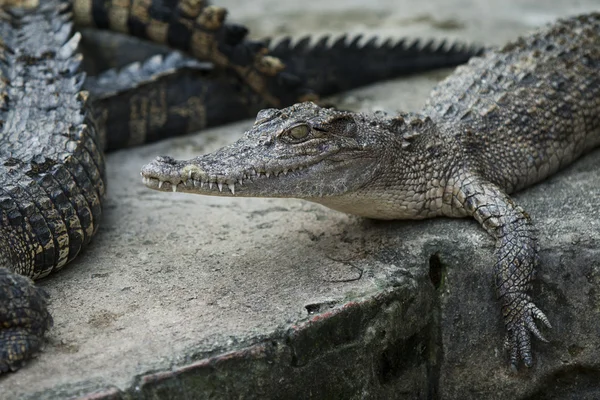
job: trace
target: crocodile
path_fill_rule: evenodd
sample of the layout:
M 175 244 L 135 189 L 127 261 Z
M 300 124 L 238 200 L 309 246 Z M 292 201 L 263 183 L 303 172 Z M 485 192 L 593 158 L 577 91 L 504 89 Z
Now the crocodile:
M 481 49 L 474 47 L 414 42 L 391 42 L 359 44 L 360 38 L 341 38 L 330 44 L 326 38 L 309 45 L 307 38 L 294 43 L 286 39 L 270 47 L 272 53 L 281 55 L 282 61 L 270 54 L 266 43 L 246 40 L 247 30 L 240 25 L 224 24 L 225 10 L 200 1 L 134 2 L 83 0 L 2 0 L 0 5 L 21 8 L 0 8 L 0 93 L 0 294 L 0 373 L 15 370 L 40 349 L 45 332 L 52 326 L 47 294 L 31 282 L 62 268 L 78 256 L 96 234 L 102 214 L 102 203 L 106 190 L 103 151 L 135 145 L 247 117 L 268 105 L 288 105 L 300 100 L 347 89 L 392 76 L 461 63 Z M 95 53 L 81 46 L 80 35 L 72 24 L 110 29 L 167 44 L 210 62 L 202 62 L 176 54 L 159 54 L 144 62 L 126 66 L 107 63 L 110 69 L 90 78 L 81 71 L 82 58 L 78 52 Z M 128 48 L 118 46 L 112 50 L 119 61 Z
M 600 12 L 560 20 L 535 32 L 472 59 L 436 86 L 422 109 L 417 112 L 402 112 L 397 115 L 353 113 L 324 108 L 308 101 L 281 109 L 271 108 L 260 111 L 253 126 L 238 141 L 215 152 L 184 161 L 162 155 L 143 167 L 141 172 L 145 185 L 156 190 L 219 196 L 290 197 L 316 202 L 338 211 L 374 219 L 421 219 L 441 216 L 475 218 L 495 241 L 494 283 L 504 322 L 511 369 L 517 370 L 520 365 L 533 366 L 532 336 L 546 342 L 537 322 L 551 328 L 550 321 L 536 305 L 530 293 L 538 260 L 539 244 L 531 217 L 511 198 L 511 194 L 541 181 L 600 145 Z

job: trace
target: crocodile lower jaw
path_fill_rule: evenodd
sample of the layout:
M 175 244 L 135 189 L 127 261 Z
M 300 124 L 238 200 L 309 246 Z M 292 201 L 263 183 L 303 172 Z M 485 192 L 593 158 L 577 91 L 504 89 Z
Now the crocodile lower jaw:
M 163 179 L 146 172 L 142 172 L 142 182 L 149 188 L 161 191 L 165 191 L 193 193 L 208 195 L 227 196 L 236 194 L 236 190 L 244 192 L 245 185 L 251 185 L 260 180 L 278 178 L 280 175 L 297 174 L 308 167 L 301 166 L 294 169 L 287 169 L 271 172 L 263 172 L 255 170 L 244 174 L 240 177 L 213 176 L 197 178 L 191 171 L 187 179 L 175 179 L 171 178 Z M 244 193 L 245 197 L 252 194 Z

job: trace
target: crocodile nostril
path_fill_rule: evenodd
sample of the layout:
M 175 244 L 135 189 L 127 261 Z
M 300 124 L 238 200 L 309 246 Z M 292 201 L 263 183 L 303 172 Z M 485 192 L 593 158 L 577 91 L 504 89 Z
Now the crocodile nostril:
M 156 159 L 157 162 L 173 165 L 177 164 L 176 163 L 176 160 L 173 158 L 169 156 L 157 156 Z

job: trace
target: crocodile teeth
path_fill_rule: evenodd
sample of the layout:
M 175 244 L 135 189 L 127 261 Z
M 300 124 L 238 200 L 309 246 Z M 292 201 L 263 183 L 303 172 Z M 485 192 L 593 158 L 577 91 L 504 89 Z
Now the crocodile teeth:
M 171 187 L 172 185 L 172 190 L 173 192 L 177 192 L 177 184 L 173 184 L 172 182 Z
M 188 179 L 191 179 L 192 177 L 192 173 L 191 169 L 188 173 Z
M 266 172 L 265 174 L 267 178 L 269 178 L 271 174 L 270 172 Z
M 284 175 L 287 175 L 289 171 L 287 170 L 289 169 L 284 169 L 283 171 Z
M 221 193 L 223 188 L 223 183 L 219 183 L 221 182 L 217 183 L 218 188 Z
M 234 193 L 235 195 L 235 185 L 234 183 L 230 183 L 228 185 L 229 189 L 233 195 Z
M 213 185 L 213 183 L 211 182 L 209 182 L 209 189 L 212 189 Z
M 159 180 L 158 184 L 158 188 L 161 189 L 164 182 Z

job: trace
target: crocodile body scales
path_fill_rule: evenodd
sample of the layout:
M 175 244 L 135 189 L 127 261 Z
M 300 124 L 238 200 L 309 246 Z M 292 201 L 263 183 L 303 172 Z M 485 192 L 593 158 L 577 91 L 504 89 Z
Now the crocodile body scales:
M 442 216 L 475 218 L 496 241 L 496 260 L 493 270 L 496 292 L 502 309 L 511 363 L 515 368 L 521 363 L 532 366 L 531 335 L 545 341 L 535 319 L 550 327 L 550 322 L 533 301 L 530 291 L 538 259 L 537 237 L 530 216 L 508 195 L 544 179 L 600 144 L 600 14 L 593 13 L 561 20 L 532 34 L 470 60 L 437 86 L 419 113 L 402 113 L 397 116 L 359 114 L 322 108 L 311 103 L 304 103 L 280 110 L 269 109 L 259 112 L 254 126 L 238 142 L 214 152 L 184 162 L 161 156 L 141 170 L 145 184 L 152 189 L 222 196 L 288 197 L 310 200 L 340 211 L 376 219 L 419 219 Z

